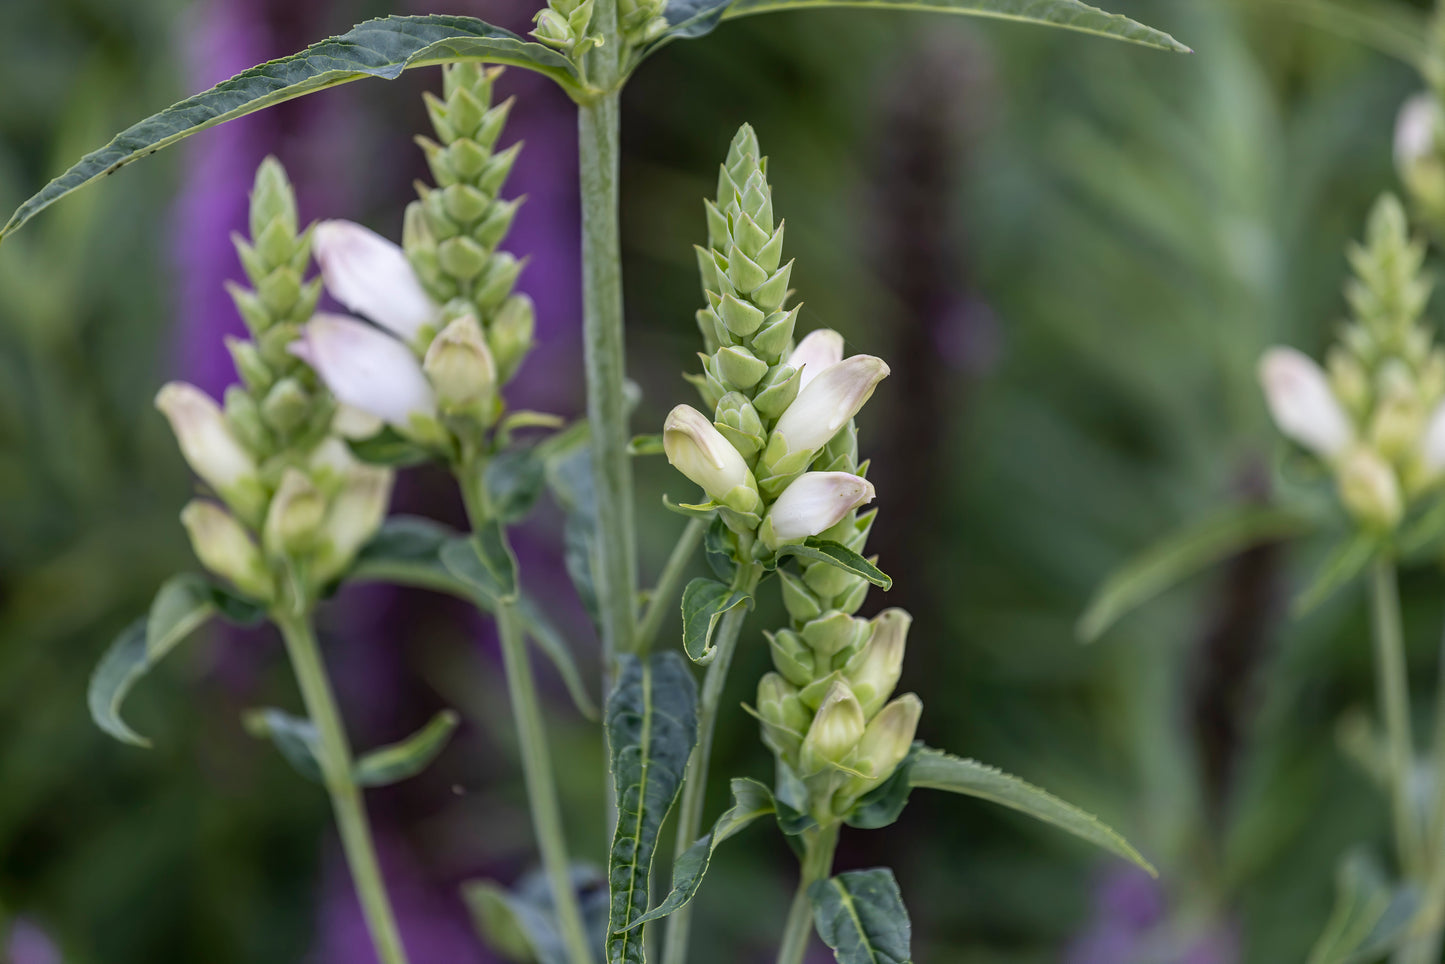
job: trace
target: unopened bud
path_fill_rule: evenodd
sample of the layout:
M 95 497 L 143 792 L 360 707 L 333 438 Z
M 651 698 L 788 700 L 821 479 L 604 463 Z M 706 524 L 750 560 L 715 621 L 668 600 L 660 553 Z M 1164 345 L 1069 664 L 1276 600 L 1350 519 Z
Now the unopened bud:
M 533 346 L 535 322 L 535 309 L 532 301 L 527 295 L 513 294 L 505 301 L 488 326 L 487 337 L 499 374 L 499 380 L 504 383 L 510 379 Z
M 1341 498 L 1347 509 L 1361 522 L 1373 528 L 1392 529 L 1404 514 L 1399 483 L 1391 466 L 1375 452 L 1366 448 L 1356 448 L 1345 457 L 1339 466 L 1338 483 Z
M 664 426 L 664 449 L 670 463 L 691 480 L 701 486 L 712 499 L 720 502 L 728 499 L 730 493 L 739 487 L 756 491 L 753 476 L 742 456 L 701 412 L 686 405 L 678 405 L 669 415 Z
M 237 520 L 217 504 L 202 500 L 193 500 L 181 512 L 181 522 L 187 531 L 195 554 L 205 568 L 231 582 L 246 595 L 263 602 L 270 600 L 274 593 L 273 582 L 260 551 L 251 536 Z
M 1276 347 L 1267 351 L 1261 359 L 1259 374 L 1269 408 L 1276 425 L 1283 434 L 1319 455 L 1328 458 L 1338 455 L 1352 440 L 1353 432 L 1348 417 L 1333 393 L 1323 372 L 1311 358 L 1292 348 Z
M 257 467 L 254 460 L 231 431 L 219 406 L 199 388 L 183 382 L 172 382 L 162 388 L 156 398 L 156 405 L 169 421 L 186 461 L 199 476 L 239 512 L 248 517 L 260 511 L 265 498 L 259 484 Z
M 868 641 L 846 665 L 844 672 L 861 704 L 866 716 L 871 716 L 880 709 L 896 687 L 901 673 L 908 631 L 912 621 L 912 616 L 900 608 L 891 608 L 879 614 L 872 621 L 873 631 Z
M 1394 153 L 1399 176 L 1415 199 L 1433 212 L 1445 211 L 1445 122 L 1440 105 L 1431 94 L 1421 93 L 1408 100 L 1399 113 L 1395 130 Z
M 294 468 L 288 468 L 284 473 L 268 510 L 263 530 L 263 543 L 268 553 L 279 556 L 299 553 L 309 549 L 326 513 L 326 500 L 306 474 Z
M 758 712 L 764 726 L 764 739 L 771 749 L 789 759 L 796 755 L 811 721 L 811 716 L 798 697 L 798 689 L 776 673 L 767 673 L 760 681 L 757 694 Z
M 330 508 L 318 537 L 313 573 L 318 582 L 328 582 L 340 575 L 350 566 L 357 553 L 376 533 L 384 520 L 389 506 L 394 474 L 391 470 L 359 463 L 352 471 L 338 494 L 332 499 Z
M 833 682 L 818 709 L 801 747 L 800 764 L 804 775 L 815 774 L 830 765 L 842 765 L 850 756 L 865 732 L 865 719 L 860 705 L 847 684 L 840 680 Z
M 480 325 L 472 315 L 465 315 L 452 321 L 434 339 L 425 356 L 423 367 L 434 389 L 442 410 L 449 413 L 472 412 L 489 419 L 496 396 L 497 382 L 496 367 Z
M 838 523 L 854 509 L 873 500 L 876 491 L 871 483 L 858 476 L 842 472 L 807 472 L 795 479 L 775 500 L 760 531 L 760 536 L 770 548 L 776 549 L 789 542 L 795 542 L 820 533 Z
M 864 792 L 886 781 L 907 756 L 915 736 L 922 709 L 921 700 L 910 692 L 883 707 L 867 726 L 858 744 L 856 760 L 859 769 L 872 774 L 871 786 L 857 787 L 856 792 Z
M 825 445 L 863 406 L 881 380 L 889 374 L 889 368 L 881 359 L 867 355 L 856 355 L 827 368 L 798 393 L 797 397 L 780 416 L 774 431 L 786 441 L 786 453 L 813 452 Z
M 797 633 L 790 630 L 782 630 L 774 634 L 766 634 L 772 657 L 773 664 L 779 673 L 791 683 L 798 686 L 805 686 L 814 680 L 816 673 L 816 659 L 812 650 Z

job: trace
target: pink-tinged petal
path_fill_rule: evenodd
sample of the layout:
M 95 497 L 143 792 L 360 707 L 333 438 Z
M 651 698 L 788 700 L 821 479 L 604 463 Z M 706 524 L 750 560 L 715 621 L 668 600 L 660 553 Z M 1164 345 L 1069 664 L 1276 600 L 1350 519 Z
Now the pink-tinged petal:
M 302 338 L 290 346 L 290 352 L 310 364 L 340 403 L 370 414 L 399 429 L 408 429 L 413 415 L 432 416 L 437 411 L 434 394 L 418 360 L 409 347 L 376 327 L 346 316 L 320 313 L 302 328 Z
M 369 229 L 350 221 L 334 220 L 319 223 L 314 230 L 313 250 L 327 289 L 346 308 L 371 320 L 407 341 L 414 339 L 421 327 L 438 319 L 438 308 L 423 288 L 403 250 L 397 245 Z
M 1354 433 L 1349 418 L 1334 394 L 1322 369 L 1309 357 L 1291 347 L 1275 347 L 1266 351 L 1261 360 L 1259 374 L 1270 412 L 1279 430 L 1288 437 L 1323 457 L 1329 458 L 1337 455 L 1351 443 Z
M 889 374 L 889 368 L 881 359 L 868 355 L 856 355 L 826 368 L 803 389 L 780 417 L 774 430 L 786 440 L 788 452 L 815 451 L 823 446 L 854 417 L 871 395 L 879 382 Z
M 851 510 L 872 501 L 876 491 L 871 483 L 858 476 L 842 472 L 808 472 L 798 477 L 782 492 L 772 506 L 769 513 L 773 538 L 779 542 L 801 539 L 818 534 L 838 523 Z
M 809 383 L 826 369 L 842 361 L 844 350 L 844 339 L 839 333 L 830 329 L 818 329 L 810 333 L 802 339 L 787 360 L 787 365 L 800 370 L 800 388 L 806 387 Z

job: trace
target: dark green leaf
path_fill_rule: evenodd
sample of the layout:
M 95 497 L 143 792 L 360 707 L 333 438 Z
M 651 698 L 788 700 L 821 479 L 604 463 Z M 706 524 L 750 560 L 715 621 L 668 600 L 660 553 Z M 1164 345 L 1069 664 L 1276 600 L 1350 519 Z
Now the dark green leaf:
M 429 462 L 434 456 L 431 451 L 402 435 L 393 428 L 386 427 L 376 434 L 364 439 L 349 440 L 348 446 L 358 459 L 369 464 L 397 468 L 409 467 Z
M 503 528 L 497 520 L 489 520 L 470 537 L 451 541 L 440 548 L 439 557 L 448 572 L 474 592 L 496 602 L 515 601 L 518 591 L 516 561 L 507 542 Z
M 790 839 L 816 826 L 816 822 L 807 812 L 809 794 L 808 787 L 779 756 L 775 764 L 775 803 L 779 827 Z
M 1311 951 L 1307 964 L 1367 964 L 1387 957 L 1410 936 L 1410 927 L 1421 904 L 1419 892 L 1411 887 L 1391 885 L 1378 865 L 1367 852 L 1357 851 L 1344 858 L 1337 874 L 1337 894 L 1335 906 L 1323 932 Z
M 730 585 L 737 576 L 737 563 L 734 557 L 734 548 L 733 535 L 720 517 L 715 517 L 704 534 L 704 550 L 706 561 L 718 580 Z
M 867 580 L 874 585 L 886 590 L 891 589 L 892 579 L 856 552 L 836 542 L 819 539 L 815 537 L 800 545 L 785 546 L 779 550 L 779 555 L 792 555 L 817 561 L 821 561 Z
M 544 872 L 538 871 L 524 876 L 513 889 L 509 890 L 492 881 L 472 881 L 463 885 L 463 894 L 477 928 L 489 945 L 504 957 L 518 961 L 536 961 L 540 964 L 570 964 L 566 948 L 556 925 L 555 904 L 549 881 Z M 605 879 L 596 867 L 578 864 L 571 868 L 570 877 L 580 905 L 586 930 L 594 947 L 601 947 L 604 942 L 608 901 Z
M 569 438 L 569 445 L 558 448 L 545 465 L 548 483 L 554 495 L 566 513 L 564 528 L 564 562 L 578 595 L 594 624 L 598 623 L 599 613 L 595 574 L 597 555 L 598 521 L 589 437 L 585 432 L 579 432 Z
M 1247 505 L 1232 507 L 1169 536 L 1126 563 L 1109 576 L 1096 592 L 1078 623 L 1077 632 L 1082 641 L 1093 642 L 1124 615 L 1192 575 L 1254 545 L 1292 538 L 1305 534 L 1312 528 L 1312 521 L 1298 512 L 1281 508 Z
M 718 820 L 708 834 L 696 841 L 674 861 L 672 890 L 660 905 L 632 922 L 632 928 L 670 915 L 690 901 L 696 893 L 708 868 L 712 854 L 721 843 L 747 827 L 758 818 L 775 812 L 772 792 L 756 780 L 736 778 L 731 781 L 733 804 Z
M 1013 809 L 1079 837 L 1130 861 L 1157 877 L 1153 867 L 1120 835 L 1094 816 L 1018 778 L 974 760 L 959 758 L 931 748 L 924 748 L 918 753 L 910 773 L 910 781 L 914 787 L 937 789 L 976 797 Z
M 317 783 L 324 783 L 319 758 L 320 754 L 318 737 L 314 724 L 308 719 L 297 717 L 275 708 L 263 708 L 247 712 L 243 719 L 246 730 L 256 737 L 270 739 L 290 765 L 303 777 Z
M 445 710 L 436 714 L 423 728 L 404 740 L 369 752 L 361 756 L 355 764 L 355 778 L 360 785 L 370 787 L 386 786 L 409 778 L 423 771 L 441 752 L 459 723 L 459 717 L 454 711 Z
M 535 448 L 524 448 L 501 453 L 488 462 L 484 479 L 493 513 L 505 523 L 512 523 L 521 520 L 531 511 L 541 491 L 544 481 L 544 464 Z
M 824 942 L 834 950 L 836 960 L 842 964 L 908 964 L 911 960 L 911 923 L 898 886 L 891 870 L 884 868 L 845 872 L 828 880 L 815 882 L 809 889 L 817 932 Z
M 687 763 L 697 739 L 696 686 L 688 664 L 676 651 L 662 651 L 643 659 L 627 653 L 620 658 L 618 684 L 608 702 L 606 721 L 618 817 L 609 857 L 610 908 L 606 957 L 610 964 L 643 964 L 643 929 L 629 929 L 647 911 L 650 898 L 650 877 L 659 831 L 682 786 Z
M 896 822 L 907 804 L 912 788 L 910 774 L 914 763 L 923 746 L 922 742 L 915 742 L 908 755 L 888 780 L 861 798 L 844 820 L 848 825 L 860 829 L 880 829 Z
M 1349 537 L 1334 549 L 1316 574 L 1309 586 L 1296 597 L 1291 608 L 1294 616 L 1301 617 L 1312 611 L 1334 594 L 1361 574 L 1380 549 L 1378 540 L 1369 533 L 1360 532 Z
M 711 642 L 717 623 L 726 612 L 751 601 L 751 596 L 741 591 L 733 591 L 730 587 L 706 578 L 698 578 L 689 582 L 683 592 L 681 602 L 684 650 L 693 661 L 701 665 L 709 664 L 717 654 Z
M 1191 50 L 1164 32 L 1145 26 L 1121 15 L 1112 14 L 1075 0 L 737 0 L 726 7 L 721 17 L 728 19 L 754 14 L 805 9 L 848 7 L 921 11 L 956 14 L 1046 25 L 1126 41 L 1160 49 L 1187 53 Z M 695 36 L 707 30 L 686 35 Z
M 385 17 L 360 24 L 344 35 L 324 40 L 300 53 L 252 68 L 126 129 L 104 147 L 89 154 L 18 209 L 0 232 L 1 239 L 58 199 L 104 175 L 210 127 L 310 93 L 368 77 L 394 79 L 408 68 L 466 60 L 521 66 L 546 74 L 575 96 L 581 86 L 574 67 L 556 51 L 474 18 L 442 15 Z

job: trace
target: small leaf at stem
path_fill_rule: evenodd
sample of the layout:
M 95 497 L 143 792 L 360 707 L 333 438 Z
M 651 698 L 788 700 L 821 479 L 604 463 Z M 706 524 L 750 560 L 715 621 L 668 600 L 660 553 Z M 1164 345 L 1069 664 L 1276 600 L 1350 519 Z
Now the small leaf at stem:
M 500 522 L 494 519 L 486 522 L 471 537 L 454 540 L 443 546 L 438 554 L 441 562 L 453 576 L 474 591 L 498 603 L 515 601 L 518 591 L 516 561 L 506 541 L 505 533 Z
M 1337 892 L 1335 906 L 1324 929 L 1311 951 L 1307 964 L 1365 964 L 1386 958 L 1408 938 L 1422 901 L 1417 887 L 1393 886 L 1368 852 L 1361 850 L 1348 854 L 1342 861 L 1336 876 Z
M 814 910 L 814 921 L 820 938 L 832 949 L 839 964 L 911 964 L 911 923 L 894 875 L 888 867 L 846 872 L 813 884 L 808 891 Z
M 779 555 L 792 555 L 826 563 L 849 573 L 863 578 L 886 591 L 892 588 L 892 579 L 861 555 L 839 543 L 814 537 L 799 545 L 787 545 L 779 549 Z
M 1298 619 L 1311 612 L 1333 595 L 1360 575 L 1380 550 L 1379 540 L 1368 532 L 1358 532 L 1346 538 L 1332 551 L 1307 588 L 1297 595 L 1291 606 L 1291 614 Z
M 402 435 L 393 428 L 388 427 L 367 438 L 351 440 L 347 443 L 353 455 L 362 462 L 385 467 L 401 468 L 422 464 L 431 460 L 434 453 Z
M 717 625 L 724 614 L 740 605 L 750 603 L 751 597 L 746 593 L 710 579 L 698 578 L 689 582 L 683 592 L 681 602 L 684 650 L 695 663 L 706 665 L 715 659 L 716 651 L 711 641 Z
M 630 442 L 628 448 L 629 454 L 636 456 L 648 456 L 664 454 L 662 435 L 657 434 L 635 436 Z
M 404 740 L 367 752 L 357 760 L 354 770 L 357 783 L 362 786 L 375 787 L 390 785 L 407 779 L 421 772 L 432 763 L 446 745 L 459 723 L 458 714 L 451 710 L 445 710 L 438 713 L 422 728 Z
M 497 517 L 506 523 L 513 523 L 525 518 L 535 504 L 544 484 L 544 464 L 535 447 L 510 450 L 497 455 L 487 463 L 484 480 L 492 510 Z
M 923 748 L 922 742 L 915 742 L 906 757 L 888 780 L 859 799 L 845 819 L 846 825 L 860 829 L 879 829 L 892 825 L 900 816 L 908 801 L 912 787 L 910 776 L 913 765 Z
M 249 711 L 242 718 L 247 731 L 255 737 L 270 739 L 285 759 L 301 776 L 315 783 L 324 783 L 323 774 L 319 759 L 319 739 L 315 726 L 309 719 L 298 717 L 276 708 L 262 708 Z

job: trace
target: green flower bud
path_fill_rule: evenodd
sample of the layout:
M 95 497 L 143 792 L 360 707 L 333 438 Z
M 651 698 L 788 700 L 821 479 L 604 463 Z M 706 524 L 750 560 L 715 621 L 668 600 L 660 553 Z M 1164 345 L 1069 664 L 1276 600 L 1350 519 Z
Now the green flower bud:
M 468 236 L 460 235 L 441 242 L 437 247 L 438 262 L 444 272 L 459 281 L 466 282 L 476 278 L 489 268 L 492 260 L 486 249 Z
M 775 312 L 768 316 L 762 327 L 753 337 L 752 347 L 754 352 L 768 361 L 771 366 L 776 366 L 787 354 L 791 345 L 797 318 L 801 305 L 797 305 L 786 311 Z
M 250 535 L 230 514 L 215 503 L 194 499 L 181 512 L 181 521 L 187 532 L 196 556 L 206 569 L 230 581 L 245 594 L 259 601 L 268 602 L 274 597 L 275 590 L 272 578 L 259 549 Z
M 887 781 L 906 757 L 911 748 L 921 714 L 922 704 L 916 695 L 910 693 L 898 698 L 884 707 L 868 725 L 856 748 L 855 766 L 861 771 L 873 774 L 870 779 L 851 778 L 843 792 L 852 797 L 861 796 Z
M 862 707 L 865 717 L 871 718 L 882 707 L 897 685 L 901 672 L 905 651 L 907 634 L 913 618 L 903 609 L 891 608 L 881 613 L 872 620 L 872 633 L 866 644 L 848 661 L 843 671 Z
M 851 651 L 862 645 L 872 631 L 869 623 L 839 611 L 828 611 L 818 618 L 806 623 L 801 630 L 801 636 L 817 656 L 821 665 L 827 668 L 834 656 L 845 651 Z
M 783 568 L 777 570 L 781 587 L 783 602 L 791 618 L 797 623 L 805 623 L 820 616 L 823 609 L 821 602 L 800 577 Z
M 753 405 L 762 416 L 775 419 L 785 412 L 797 397 L 801 380 L 799 371 L 784 364 L 778 364 L 771 367 L 763 378 L 754 386 Z
M 513 200 L 496 200 L 492 202 L 485 215 L 472 229 L 472 237 L 490 251 L 494 251 L 508 232 L 522 202 L 521 198 Z
M 470 413 L 489 421 L 496 401 L 497 373 L 495 364 L 480 325 L 473 316 L 467 315 L 451 321 L 433 341 L 424 358 L 423 367 L 435 391 L 441 411 L 451 414 Z
M 1389 464 L 1372 450 L 1358 447 L 1347 454 L 1339 466 L 1338 482 L 1341 499 L 1350 513 L 1365 526 L 1385 530 L 1393 529 L 1403 516 L 1403 505 L 1399 482 Z
M 274 156 L 267 156 L 258 167 L 250 199 L 249 220 L 249 233 L 253 239 L 262 236 L 273 221 L 279 222 L 284 230 L 294 237 L 298 229 L 298 218 L 294 193 L 284 168 Z
M 311 396 L 296 378 L 289 377 L 279 381 L 268 391 L 260 406 L 261 415 L 268 426 L 283 436 L 287 436 L 295 432 L 307 423 L 314 407 L 314 402 Z
M 816 659 L 812 650 L 797 633 L 790 630 L 782 630 L 775 634 L 764 633 L 768 641 L 773 663 L 778 672 L 791 683 L 798 686 L 806 686 L 815 679 Z
M 261 357 L 256 345 L 248 340 L 227 336 L 224 341 L 238 373 L 247 389 L 252 392 L 263 393 L 273 384 L 274 378 L 273 372 Z
M 255 291 L 261 302 L 273 317 L 286 317 L 301 295 L 302 279 L 299 273 L 289 268 L 275 269 L 257 282 L 255 286 Z
M 249 451 L 255 453 L 269 453 L 275 449 L 275 439 L 264 423 L 259 406 L 251 394 L 238 384 L 227 388 L 224 398 L 224 408 L 226 423 L 237 440 Z
M 500 381 L 504 382 L 510 379 L 533 346 L 535 315 L 532 299 L 523 294 L 514 294 L 505 301 L 492 320 L 486 333 L 490 347 L 498 369 Z
M 835 680 L 825 696 L 803 741 L 799 755 L 801 775 L 806 777 L 820 772 L 832 766 L 843 766 L 849 759 L 866 731 L 865 719 L 860 705 L 845 681 Z
M 731 333 L 740 337 L 751 335 L 762 325 L 766 317 L 763 312 L 750 304 L 732 295 L 728 295 L 721 298 L 716 312 Z
M 306 474 L 294 468 L 287 468 L 268 509 L 263 529 L 263 543 L 267 552 L 277 556 L 294 555 L 310 549 L 327 510 L 327 501 Z
M 491 256 L 485 271 L 477 281 L 473 297 L 475 304 L 484 312 L 490 312 L 496 309 L 508 298 L 516 281 L 526 262 L 516 258 L 508 252 L 500 251 Z
M 811 715 L 798 699 L 798 689 L 776 673 L 768 673 L 760 680 L 757 697 L 757 709 L 763 725 L 764 742 L 776 753 L 788 760 L 795 759 L 811 721 Z
M 749 389 L 758 383 L 768 371 L 768 365 L 742 346 L 721 347 L 714 355 L 720 380 L 725 384 L 737 389 Z

